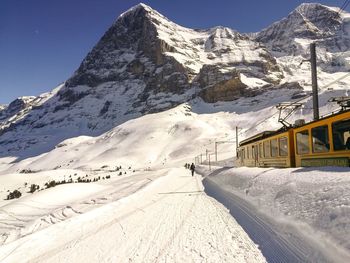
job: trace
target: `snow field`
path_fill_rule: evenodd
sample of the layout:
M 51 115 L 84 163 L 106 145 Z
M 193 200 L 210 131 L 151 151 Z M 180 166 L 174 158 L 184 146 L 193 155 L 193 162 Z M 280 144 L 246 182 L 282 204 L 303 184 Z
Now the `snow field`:
M 202 184 L 199 176 L 191 177 L 188 170 L 179 168 L 169 170 L 166 175 L 153 182 L 149 186 L 126 198 L 103 206 L 67 220 L 63 223 L 59 223 L 0 247 L 1 262 L 17 262 L 22 259 L 25 254 L 28 261 L 41 262 L 82 262 L 204 262 L 266 262 L 256 246 L 224 208 L 218 203 L 204 194 Z
M 115 262 L 117 255 L 121 261 L 128 258 L 139 263 L 144 258 L 158 262 L 170 261 L 181 262 L 205 261 L 216 262 L 218 258 L 230 262 L 250 261 L 251 254 L 260 253 L 252 242 L 248 244 L 239 232 L 233 235 L 220 228 L 225 222 L 229 225 L 221 228 L 237 231 L 227 212 L 218 213 L 223 207 L 201 193 L 202 188 L 190 187 L 192 178 L 185 180 L 189 173 L 183 169 L 175 170 L 188 162 L 193 162 L 195 156 L 208 150 L 213 154 L 215 141 L 233 141 L 235 125 L 240 127 L 240 139 L 262 130 L 277 128 L 276 116 L 258 125 L 257 123 L 274 113 L 275 109 L 271 105 L 275 103 L 276 93 L 268 92 L 251 100 L 238 100 L 236 104 L 226 103 L 207 104 L 195 100 L 192 105 L 184 104 L 164 112 L 148 115 L 128 121 L 97 137 L 82 136 L 65 140 L 48 153 L 16 162 L 10 157 L 0 159 L 0 197 L 5 198 L 8 190 L 20 189 L 23 194 L 22 198 L 6 201 L 0 200 L 0 256 L 0 261 L 15 262 L 25 255 L 37 262 L 77 260 L 82 255 L 86 255 L 86 262 Z M 322 233 L 332 232 L 332 239 L 337 240 L 339 247 L 344 246 L 348 218 L 344 212 L 347 207 L 347 188 L 343 189 L 342 195 L 337 198 L 339 205 L 334 210 L 337 216 L 329 226 L 331 230 L 312 223 L 315 217 L 319 217 L 318 222 L 327 222 L 329 213 L 320 209 L 322 203 L 331 209 L 335 199 L 318 198 L 320 175 L 308 169 L 303 173 L 297 173 L 292 169 L 282 170 L 291 172 L 281 177 L 281 169 L 269 174 L 268 170 L 246 170 L 242 169 L 239 176 L 224 175 L 220 180 L 232 190 L 238 187 L 243 197 L 261 200 L 256 205 L 267 213 L 276 217 L 282 215 L 288 219 L 300 221 Z M 60 185 L 34 194 L 25 193 L 24 182 L 43 185 L 50 179 L 63 179 L 69 175 L 93 178 L 99 176 L 111 175 L 111 179 L 87 184 Z M 227 158 L 231 161 L 235 153 L 235 144 L 223 144 L 218 147 L 219 162 L 225 163 Z M 322 177 L 324 185 L 331 184 L 335 178 L 343 180 L 347 176 L 332 176 L 340 171 L 326 170 L 328 176 Z M 120 164 L 127 173 L 121 176 L 113 169 Z M 146 194 L 144 187 L 151 182 L 153 194 Z M 253 100 L 264 100 L 266 105 L 254 104 Z M 169 171 L 180 171 L 178 178 L 172 173 L 166 177 Z M 169 192 L 186 192 L 181 194 L 158 194 Z M 319 235 L 320 243 L 329 237 Z M 19 173 L 23 170 L 31 170 L 35 173 Z M 277 93 L 284 97 L 286 90 L 282 90 Z M 304 195 L 299 195 L 299 189 L 304 189 Z M 123 229 L 116 223 L 123 221 Z M 222 239 L 229 245 L 221 244 Z M 314 209 L 311 204 L 319 204 Z M 216 206 L 217 213 L 212 212 Z M 138 196 L 137 202 L 132 200 Z M 242 241 L 242 249 L 238 244 Z

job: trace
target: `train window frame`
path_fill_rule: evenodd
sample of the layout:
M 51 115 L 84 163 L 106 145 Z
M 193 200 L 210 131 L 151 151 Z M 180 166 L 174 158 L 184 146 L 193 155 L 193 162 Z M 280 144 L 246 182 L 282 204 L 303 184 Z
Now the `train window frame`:
M 263 142 L 264 156 L 266 158 L 271 157 L 271 149 L 270 140 L 267 140 Z
M 271 157 L 278 157 L 278 142 L 277 138 L 273 138 L 275 139 L 271 139 L 270 142 L 271 146 L 270 144 Z
M 310 133 L 308 129 L 306 129 L 301 131 L 300 131 L 296 133 L 296 153 L 299 155 L 305 155 L 310 153 L 310 145 L 309 143 Z M 304 132 L 305 133 L 307 134 L 306 138 L 307 138 L 306 144 L 299 144 L 300 139 L 298 139 L 298 135 L 301 134 L 302 136 Z M 306 147 L 307 151 L 298 151 L 302 148 L 298 147 L 302 145 L 306 145 Z
M 329 133 L 329 129 L 328 125 L 323 125 L 319 126 L 311 128 L 311 135 L 312 149 L 312 153 L 326 153 L 330 151 L 330 142 Z M 324 131 L 325 139 L 326 143 L 323 143 L 324 148 L 317 149 L 315 141 L 318 137 L 317 138 L 314 134 L 314 131 L 318 130 L 322 130 L 320 129 L 325 129 Z M 320 139 L 319 141 L 321 141 Z
M 333 140 L 332 138 L 333 147 L 334 151 L 338 152 L 339 151 L 349 151 L 350 149 L 350 118 L 342 120 L 333 122 L 332 125 L 332 134 Z M 336 130 L 340 130 L 339 127 L 335 127 L 338 126 L 345 124 L 343 123 L 347 123 L 348 126 L 346 127 L 349 127 L 347 131 L 342 133 L 341 135 L 337 132 L 336 131 Z M 345 139 L 345 133 L 347 133 Z M 337 143 L 340 142 L 339 144 Z
M 288 138 L 286 137 L 280 137 L 278 140 L 279 152 L 279 156 L 284 157 L 288 156 L 289 147 L 288 144 Z M 284 147 L 281 146 L 281 142 L 284 141 L 285 141 L 286 150 L 284 151 L 282 151 L 286 153 L 284 154 L 283 155 L 281 150 L 283 149 L 284 150 Z

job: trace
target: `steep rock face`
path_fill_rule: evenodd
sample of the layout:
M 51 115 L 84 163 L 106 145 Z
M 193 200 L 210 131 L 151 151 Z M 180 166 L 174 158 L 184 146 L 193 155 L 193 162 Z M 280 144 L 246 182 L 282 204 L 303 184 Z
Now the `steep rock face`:
M 269 80 L 278 78 L 276 74 L 281 76 L 280 70 L 275 60 L 265 48 L 246 37 L 231 29 L 222 27 L 198 31 L 182 27 L 172 22 L 148 6 L 141 4 L 123 14 L 106 33 L 84 60 L 72 78 L 67 81 L 66 86 L 59 94 L 64 97 L 70 96 L 75 91 L 67 91 L 78 86 L 96 87 L 102 83 L 111 82 L 120 82 L 125 80 L 136 79 L 144 83 L 144 90 L 140 91 L 139 98 L 143 101 L 152 95 L 162 92 L 177 94 L 182 94 L 193 88 L 192 81 L 200 71 L 202 67 L 208 64 L 216 64 L 229 70 L 239 67 L 242 72 Z M 207 88 L 205 85 L 198 88 Z M 134 102 L 139 105 L 140 101 Z
M 27 97 L 20 97 L 11 102 L 8 106 L 0 106 L 0 121 L 2 121 L 9 117 L 19 114 L 21 111 L 26 110 L 26 109 L 34 104 L 35 98 L 34 96 L 29 96 Z
M 137 79 L 144 81 L 148 90 L 162 91 L 167 89 L 169 85 L 169 81 L 161 76 L 176 72 L 179 84 L 187 82 L 187 73 L 185 68 L 179 63 L 171 57 L 164 56 L 164 53 L 172 50 L 172 47 L 158 38 L 158 32 L 155 24 L 159 23 L 156 17 L 152 16 L 152 13 L 161 16 L 148 7 L 141 4 L 121 16 L 105 34 L 98 43 L 83 61 L 73 77 L 68 80 L 66 84 L 68 88 L 85 85 L 91 87 L 95 87 L 105 82 L 118 81 Z M 179 93 L 183 92 L 185 85 L 178 85 L 177 88 L 172 90 Z M 156 71 L 164 68 L 161 75 Z
M 314 3 L 316 4 L 303 4 L 290 13 L 287 17 L 275 23 L 258 33 L 255 39 L 265 44 L 273 51 L 281 52 L 285 54 L 294 55 L 302 54 L 304 51 L 303 43 L 309 43 L 313 40 L 317 40 L 318 46 L 326 47 L 333 52 L 342 51 L 350 47 L 350 43 L 346 32 L 349 25 L 349 21 L 344 15 L 340 16 L 337 9 Z

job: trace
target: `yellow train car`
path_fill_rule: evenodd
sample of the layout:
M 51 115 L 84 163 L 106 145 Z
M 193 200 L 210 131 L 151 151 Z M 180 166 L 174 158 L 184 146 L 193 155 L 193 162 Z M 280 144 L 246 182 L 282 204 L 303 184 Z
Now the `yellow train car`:
M 289 167 L 294 166 L 294 146 L 292 129 L 289 130 L 276 132 L 268 131 L 256 135 L 245 140 L 240 143 L 240 147 L 238 149 L 238 166 L 259 167 Z
M 266 131 L 244 140 L 240 143 L 237 152 L 237 166 L 260 167 L 298 167 L 335 166 L 341 166 L 350 167 L 350 110 L 346 110 L 320 119 L 306 124 L 283 131 L 271 132 L 273 131 Z
M 295 163 L 297 167 L 304 166 L 302 167 L 329 166 L 344 166 L 349 167 L 350 151 L 350 111 L 345 111 L 314 121 L 294 129 Z

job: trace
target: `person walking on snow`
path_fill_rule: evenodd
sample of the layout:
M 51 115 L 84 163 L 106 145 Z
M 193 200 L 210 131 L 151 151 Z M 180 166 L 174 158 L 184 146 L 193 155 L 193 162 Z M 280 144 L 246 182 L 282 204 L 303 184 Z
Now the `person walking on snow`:
M 193 177 L 194 174 L 195 168 L 195 167 L 194 163 L 192 163 L 190 167 L 190 169 Z

